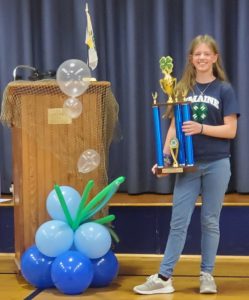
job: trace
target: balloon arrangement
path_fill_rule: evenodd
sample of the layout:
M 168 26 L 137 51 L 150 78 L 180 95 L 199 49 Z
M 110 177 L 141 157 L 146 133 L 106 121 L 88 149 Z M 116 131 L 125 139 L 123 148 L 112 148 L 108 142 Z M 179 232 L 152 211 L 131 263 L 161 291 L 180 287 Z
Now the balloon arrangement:
M 87 203 L 88 196 L 94 184 L 93 180 L 89 181 L 86 186 L 81 197 L 79 193 L 71 187 L 55 185 L 53 190 L 49 194 L 47 198 L 46 206 L 48 213 L 53 220 L 48 221 L 42 224 L 36 232 L 35 239 L 35 244 L 26 250 L 21 257 L 21 270 L 22 274 L 27 281 L 34 286 L 41 289 L 49 288 L 55 286 L 60 292 L 71 295 L 83 293 L 89 287 L 104 287 L 109 285 L 117 275 L 119 266 L 117 258 L 111 249 L 112 238 L 118 242 L 118 237 L 111 227 L 106 225 L 115 219 L 115 215 L 109 215 L 97 219 L 93 219 L 94 215 L 105 206 L 118 189 L 120 185 L 126 179 L 123 177 L 119 177 L 101 191 L 91 200 Z
M 68 115 L 73 119 L 79 117 L 82 112 L 82 103 L 75 97 L 77 97 L 84 93 L 90 84 L 91 74 L 90 70 L 87 64 L 80 60 L 76 59 L 67 60 L 60 65 L 56 73 L 56 79 L 59 86 L 62 91 L 63 92 L 70 97 L 64 102 L 63 107 Z
M 83 109 L 82 104 L 80 100 L 76 98 L 84 93 L 87 89 L 91 81 L 91 72 L 87 64 L 80 60 L 76 59 L 70 59 L 63 62 L 59 67 L 56 73 L 56 79 L 61 91 L 71 97 L 64 101 L 63 108 L 65 109 L 65 113 L 71 118 L 74 119 L 78 118 L 81 114 Z M 100 157 L 98 153 L 93 149 L 88 149 L 83 152 L 80 156 L 77 164 L 79 172 L 83 173 L 87 173 L 92 171 L 99 165 L 100 161 Z

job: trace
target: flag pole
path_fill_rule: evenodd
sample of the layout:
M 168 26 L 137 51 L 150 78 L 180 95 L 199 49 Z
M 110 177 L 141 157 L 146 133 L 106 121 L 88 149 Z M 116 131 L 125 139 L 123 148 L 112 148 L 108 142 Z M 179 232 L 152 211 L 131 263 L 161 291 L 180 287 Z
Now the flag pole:
M 91 18 L 88 7 L 88 3 L 86 1 L 86 5 L 85 10 L 87 23 L 86 30 L 85 44 L 88 46 L 88 58 L 87 63 L 90 69 L 91 68 L 93 70 L 97 67 L 98 61 L 98 57 L 95 45 L 95 42 Z
M 87 64 L 89 68 L 89 64 L 88 51 L 88 46 L 85 42 L 86 47 L 87 59 Z M 86 1 L 85 11 L 86 15 L 86 19 L 87 19 L 87 15 L 89 11 L 88 8 L 88 2 Z M 87 29 L 87 26 L 86 27 Z

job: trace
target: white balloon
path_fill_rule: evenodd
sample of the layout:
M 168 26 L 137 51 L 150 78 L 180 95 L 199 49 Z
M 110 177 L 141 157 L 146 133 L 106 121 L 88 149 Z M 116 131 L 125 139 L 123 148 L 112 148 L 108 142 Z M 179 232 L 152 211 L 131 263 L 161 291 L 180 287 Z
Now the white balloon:
M 68 99 L 64 101 L 63 107 L 65 110 L 66 114 L 72 118 L 76 118 L 79 117 L 82 112 L 82 105 L 81 101 L 80 101 L 76 98 L 68 98 Z
M 86 173 L 90 172 L 96 168 L 97 168 L 100 163 L 100 155 L 96 151 L 92 149 L 89 149 L 85 151 L 80 155 L 77 165 L 78 169 L 78 171 L 82 173 Z
M 76 97 L 79 96 L 85 92 L 88 87 L 90 83 L 91 73 L 89 68 L 87 64 L 80 60 L 75 59 L 71 59 L 62 63 L 59 67 L 56 73 L 56 79 L 59 86 L 62 91 L 63 92 L 67 95 L 72 97 Z

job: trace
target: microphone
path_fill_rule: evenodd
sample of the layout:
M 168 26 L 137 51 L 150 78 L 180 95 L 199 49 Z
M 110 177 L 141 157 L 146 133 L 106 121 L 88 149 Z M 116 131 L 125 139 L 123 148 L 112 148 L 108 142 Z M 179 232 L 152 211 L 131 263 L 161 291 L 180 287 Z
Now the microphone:
M 27 65 L 18 65 L 18 67 L 17 65 L 13 71 L 13 79 L 14 81 L 20 79 L 22 79 L 22 77 L 17 75 L 17 71 L 20 69 L 27 69 L 32 71 L 32 74 L 29 79 L 32 80 L 38 80 L 39 78 L 39 74 L 38 70 L 34 67 Z

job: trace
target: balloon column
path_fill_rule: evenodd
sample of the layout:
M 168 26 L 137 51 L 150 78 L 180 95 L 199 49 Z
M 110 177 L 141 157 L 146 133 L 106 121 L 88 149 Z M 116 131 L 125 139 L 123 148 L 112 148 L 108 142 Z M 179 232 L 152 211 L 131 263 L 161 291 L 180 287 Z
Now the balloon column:
M 89 286 L 96 287 L 101 287 L 108 286 L 118 274 L 118 261 L 111 249 L 112 238 L 118 242 L 118 237 L 108 224 L 115 219 L 115 215 L 109 215 L 97 219 L 93 219 L 94 215 L 105 206 L 118 189 L 120 185 L 126 179 L 123 177 L 119 177 L 107 186 L 95 196 L 92 200 L 88 201 L 89 194 L 94 184 L 93 179 L 88 182 L 83 192 L 81 197 L 79 193 L 71 187 L 55 185 L 53 190 L 49 194 L 47 198 L 46 205 L 48 213 L 52 219 L 42 224 L 36 232 L 35 239 L 35 244 L 26 250 L 21 258 L 21 271 L 24 277 L 29 283 L 38 288 L 43 289 L 55 286 L 60 292 L 71 295 L 83 293 Z
M 75 59 L 67 60 L 60 65 L 56 73 L 56 79 L 59 86 L 62 91 L 63 92 L 70 97 L 64 102 L 63 107 L 68 115 L 73 119 L 79 117 L 82 112 L 82 103 L 76 98 L 85 92 L 88 87 L 90 83 L 91 73 L 89 68 L 87 64 L 80 60 Z

